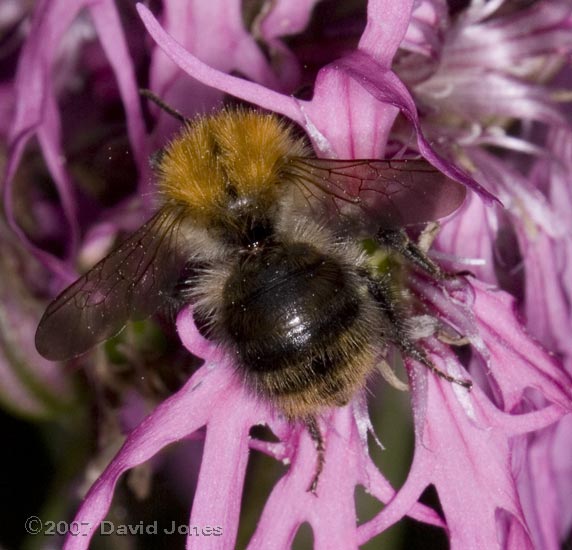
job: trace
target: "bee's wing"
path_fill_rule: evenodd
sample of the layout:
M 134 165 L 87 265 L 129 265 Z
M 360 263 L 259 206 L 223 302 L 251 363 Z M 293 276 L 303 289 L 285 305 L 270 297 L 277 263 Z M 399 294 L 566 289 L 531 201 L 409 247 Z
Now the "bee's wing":
M 98 343 L 111 337 L 121 330 L 128 320 L 141 320 L 155 312 L 175 285 L 182 269 L 179 251 L 180 243 L 180 216 L 175 212 L 163 208 L 117 248 L 59 295 L 48 307 L 39 323 L 35 338 L 36 348 L 41 355 L 50 360 L 64 360 L 80 355 Z
M 466 193 L 465 187 L 446 176 L 424 160 L 340 160 L 296 157 L 290 160 L 288 168 L 301 192 L 305 203 L 314 213 L 326 218 L 327 223 L 334 223 L 342 230 L 349 230 L 371 234 L 381 228 L 389 229 L 433 221 L 452 213 L 462 204 Z

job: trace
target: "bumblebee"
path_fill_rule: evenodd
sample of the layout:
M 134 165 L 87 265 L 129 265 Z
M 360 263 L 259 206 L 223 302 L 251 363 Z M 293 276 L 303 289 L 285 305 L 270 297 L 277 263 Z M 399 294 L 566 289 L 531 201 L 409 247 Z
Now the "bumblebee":
M 173 299 L 193 305 L 195 319 L 206 336 L 236 358 L 236 373 L 253 394 L 272 403 L 290 419 L 305 419 L 319 447 L 323 448 L 314 416 L 326 407 L 345 405 L 363 385 L 381 352 L 390 344 L 432 369 L 437 370 L 410 334 L 406 317 L 388 282 L 373 271 L 358 241 L 366 236 L 404 256 L 411 264 L 439 278 L 443 272 L 406 235 L 404 227 L 436 220 L 455 211 L 464 201 L 465 188 L 422 160 L 341 160 L 313 158 L 304 139 L 297 137 L 293 129 L 276 116 L 243 109 L 226 109 L 215 115 L 184 121 L 180 134 L 162 151 L 155 163 L 161 209 L 130 237 L 50 303 L 37 328 L 36 345 L 39 353 L 50 360 L 65 360 L 78 355 L 116 334 L 130 320 L 142 320 Z

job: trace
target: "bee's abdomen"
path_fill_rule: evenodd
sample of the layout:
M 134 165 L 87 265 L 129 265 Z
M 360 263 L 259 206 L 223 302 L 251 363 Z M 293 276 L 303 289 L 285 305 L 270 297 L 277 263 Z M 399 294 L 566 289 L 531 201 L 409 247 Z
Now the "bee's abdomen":
M 369 370 L 372 360 L 371 309 L 352 269 L 332 256 L 322 254 L 308 244 L 298 243 L 293 245 L 272 247 L 245 258 L 230 276 L 225 287 L 223 323 L 226 334 L 233 342 L 238 355 L 241 371 L 248 385 L 272 400 L 277 400 L 288 415 L 295 416 L 312 412 L 318 402 L 322 405 L 338 405 L 348 400 L 364 377 L 364 370 Z

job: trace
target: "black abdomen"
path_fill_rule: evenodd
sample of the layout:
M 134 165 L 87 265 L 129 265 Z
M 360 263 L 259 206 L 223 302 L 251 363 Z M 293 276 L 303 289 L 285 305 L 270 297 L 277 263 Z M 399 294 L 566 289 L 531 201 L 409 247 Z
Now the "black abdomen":
M 299 243 L 292 245 L 270 247 L 246 256 L 241 260 L 227 281 L 224 291 L 223 327 L 239 354 L 239 364 L 248 385 L 272 398 L 301 396 L 310 388 L 320 394 L 320 400 L 328 399 L 325 404 L 340 404 L 346 400 L 348 391 L 348 364 L 360 358 L 368 344 L 368 335 L 364 333 L 364 302 L 356 278 L 348 267 L 343 265 L 334 257 L 324 255 L 308 244 Z

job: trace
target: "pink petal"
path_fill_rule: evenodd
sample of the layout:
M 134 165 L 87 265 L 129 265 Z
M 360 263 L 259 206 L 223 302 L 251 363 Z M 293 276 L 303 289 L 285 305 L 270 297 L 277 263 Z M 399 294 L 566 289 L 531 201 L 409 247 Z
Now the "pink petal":
M 80 9 L 87 5 L 92 15 L 104 49 L 115 72 L 126 110 L 128 129 L 135 154 L 141 167 L 147 168 L 147 154 L 144 143 L 145 135 L 140 108 L 140 103 L 131 60 L 114 3 L 110 0 L 94 3 L 57 0 L 41 3 L 36 10 L 29 38 L 26 42 L 19 61 L 15 84 L 16 112 L 10 129 L 9 140 L 10 153 L 7 164 L 4 193 L 6 215 L 10 225 L 30 251 L 53 272 L 68 282 L 74 278 L 74 272 L 70 265 L 36 247 L 18 226 L 14 216 L 13 193 L 14 177 L 26 146 L 31 137 L 37 135 L 44 158 L 59 194 L 69 231 L 69 243 L 68 256 L 73 259 L 79 244 L 78 214 L 72 182 L 66 169 L 62 143 L 60 115 L 53 89 L 56 79 L 54 62 L 65 34 L 77 16 Z
M 87 494 L 75 518 L 76 522 L 82 526 L 82 533 L 78 536 L 68 535 L 64 546 L 64 550 L 75 550 L 88 548 L 89 542 L 97 527 L 105 517 L 109 509 L 116 483 L 124 472 L 148 460 L 168 444 L 180 440 L 206 424 L 219 403 L 235 393 L 236 389 L 231 383 L 232 378 L 224 367 L 216 368 L 205 367 L 196 372 L 180 391 L 162 403 L 136 428 L 130 433 L 122 448 Z
M 414 460 L 407 481 L 391 502 L 372 520 L 363 526 L 363 541 L 397 521 L 429 484 L 435 485 L 449 528 L 452 548 L 501 548 L 498 536 L 497 511 L 503 509 L 518 522 L 525 525 L 511 470 L 511 437 L 524 429 L 535 430 L 542 424 L 547 425 L 558 419 L 562 413 L 550 408 L 539 414 L 522 415 L 520 424 L 513 433 L 513 420 L 510 415 L 499 413 L 476 386 L 469 396 L 475 419 L 467 414 L 466 407 L 461 404 L 452 385 L 423 371 L 423 377 L 427 376 L 426 394 L 422 395 L 414 385 L 415 407 L 426 407 L 423 424 L 416 426 L 416 443 Z M 439 356 L 432 356 L 437 366 L 448 353 L 450 362 L 455 360 L 443 346 Z M 521 538 L 522 547 L 533 548 L 528 534 Z M 417 404 L 421 399 L 426 405 Z
M 448 8 L 447 3 L 442 0 L 423 0 L 415 5 L 413 11 L 411 21 L 403 41 L 401 44 L 401 48 L 421 54 L 427 57 L 436 57 L 440 51 L 441 47 L 441 26 L 448 18 Z
M 139 168 L 142 172 L 139 179 L 145 186 L 148 179 L 148 151 L 140 99 L 133 61 L 128 49 L 125 34 L 115 4 L 112 0 L 101 0 L 90 5 L 89 11 L 94 23 L 99 39 L 115 75 L 125 111 L 127 122 L 127 129 L 131 145 Z M 146 192 L 143 187 L 142 193 Z
M 190 518 L 190 525 L 203 526 L 207 525 L 221 527 L 222 536 L 202 537 L 188 535 L 186 548 L 190 550 L 209 548 L 222 550 L 234 544 L 238 530 L 243 488 L 249 454 L 249 430 L 256 422 L 258 414 L 251 398 L 246 398 L 241 391 L 230 392 L 226 390 L 225 395 L 218 394 L 219 401 L 210 402 L 216 409 L 208 423 L 198 483 L 195 493 Z
M 496 282 L 496 277 L 493 251 L 498 223 L 495 208 L 488 207 L 478 194 L 469 194 L 465 202 L 457 212 L 443 224 L 437 238 L 437 247 L 448 254 L 451 262 L 451 270 L 459 270 L 468 269 L 481 280 L 492 284 Z
M 414 0 L 404 0 L 397 2 L 390 0 L 370 0 L 368 3 L 367 24 L 359 43 L 359 49 L 373 58 L 383 69 L 389 69 L 396 52 L 403 40 L 410 22 L 412 9 L 414 4 Z
M 320 0 L 300 0 L 293 2 L 286 0 L 278 0 L 272 4 L 271 8 L 261 21 L 259 32 L 266 43 L 272 57 L 279 70 L 277 76 L 280 80 L 282 89 L 285 93 L 296 89 L 300 83 L 300 64 L 297 58 L 280 38 L 295 35 L 303 31 L 309 22 L 314 7 Z
M 491 374 L 499 384 L 503 394 L 505 410 L 511 411 L 522 398 L 526 388 L 534 388 L 549 401 L 565 408 L 569 408 L 572 395 L 572 380 L 557 362 L 532 339 L 520 323 L 515 312 L 515 299 L 502 291 L 487 290 L 485 285 L 477 281 L 471 281 L 471 285 L 475 291 L 475 300 L 473 308 L 477 321 L 478 331 L 489 349 Z
M 435 151 L 423 135 L 415 104 L 413 99 L 404 85 L 393 72 L 386 70 L 366 55 L 360 52 L 356 52 L 339 61 L 337 65 L 374 97 L 382 103 L 397 106 L 417 132 L 417 144 L 422 155 L 432 164 L 450 177 L 468 186 L 480 194 L 486 202 L 492 202 L 496 198 L 451 162 L 446 160 Z
M 13 179 L 27 143 L 34 134 L 38 134 L 44 156 L 60 195 L 67 223 L 70 230 L 70 253 L 78 246 L 79 230 L 77 220 L 77 210 L 69 178 L 63 167 L 63 153 L 61 145 L 61 127 L 59 115 L 50 82 L 51 64 L 56 55 L 56 49 L 63 36 L 84 3 L 57 0 L 53 2 L 44 1 L 36 10 L 30 34 L 31 38 L 26 42 L 19 61 L 14 90 L 16 99 L 15 113 L 9 133 L 9 154 L 3 192 L 7 219 L 11 227 L 36 257 L 64 276 L 70 273 L 67 265 L 40 250 L 31 243 L 16 223 L 13 212 Z
M 149 33 L 163 50 L 181 69 L 201 82 L 219 90 L 259 105 L 263 108 L 276 111 L 296 120 L 296 109 L 294 100 L 255 83 L 222 73 L 200 61 L 196 57 L 189 53 L 175 40 L 165 32 L 151 13 L 143 4 L 139 3 L 137 7 L 139 14 Z
M 209 2 L 196 1 L 183 3 L 171 0 L 164 3 L 163 10 L 164 30 L 188 52 L 204 63 L 224 73 L 238 73 L 253 81 L 274 89 L 280 89 L 281 85 L 254 38 L 244 27 L 240 4 L 234 0 L 216 0 Z M 221 102 L 223 96 L 220 91 L 186 78 L 180 78 L 184 73 L 173 63 L 161 48 L 155 48 L 152 57 L 150 79 L 151 87 L 164 101 L 183 112 L 189 117 L 199 112 L 206 112 Z M 164 138 L 175 130 L 175 122 L 163 116 L 157 133 Z M 212 40 L 212 36 L 217 36 L 217 40 Z

